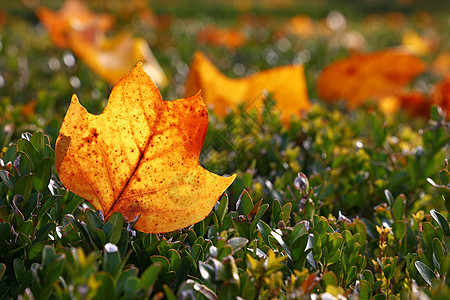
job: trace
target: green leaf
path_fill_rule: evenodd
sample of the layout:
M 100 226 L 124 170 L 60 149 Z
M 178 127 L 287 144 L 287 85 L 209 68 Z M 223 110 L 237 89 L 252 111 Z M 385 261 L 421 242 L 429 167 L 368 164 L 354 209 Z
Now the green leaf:
M 95 291 L 96 292 L 94 298 L 95 300 L 114 299 L 115 293 L 115 284 L 113 278 L 109 273 L 105 272 L 98 272 L 95 277 L 95 280 L 100 283 L 100 284 Z
M 394 219 L 395 220 L 403 220 L 404 214 L 405 214 L 406 198 L 403 194 L 400 194 L 395 200 L 392 207 L 392 211 Z
M 173 249 L 169 249 L 168 251 L 168 255 L 170 263 L 170 267 L 169 270 L 177 272 L 180 269 L 181 265 L 181 257 L 178 251 Z
M 292 203 L 290 202 L 288 202 L 281 208 L 283 216 L 284 216 L 283 221 L 287 222 L 289 220 L 292 208 Z
M 122 271 L 116 281 L 116 290 L 115 299 L 118 299 L 120 294 L 125 293 L 125 291 L 126 287 L 131 289 L 133 291 L 129 294 L 124 295 L 126 296 L 130 296 L 135 294 L 137 289 L 138 289 L 138 284 L 139 280 L 135 277 L 138 275 L 138 269 L 136 268 L 132 268 L 130 269 Z M 149 288 L 151 288 L 150 285 Z
M 406 224 L 401 220 L 397 220 L 392 224 L 392 228 L 394 235 L 395 239 L 398 241 L 402 240 L 406 233 Z
M 41 201 L 41 207 L 38 214 L 38 220 L 40 221 L 44 216 L 50 209 L 61 197 L 60 195 L 55 196 L 47 195 Z
M 384 192 L 387 202 L 387 203 L 389 207 L 393 207 L 394 202 L 394 198 L 391 192 L 387 189 L 385 189 Z
M 157 262 L 161 264 L 161 273 L 163 273 L 168 272 L 170 267 L 170 263 L 168 259 L 166 257 L 158 255 L 152 255 L 154 256 L 150 256 L 150 261 L 153 263 L 157 263 Z
M 56 259 L 56 253 L 54 249 L 50 246 L 46 246 L 43 251 L 42 260 L 42 264 L 44 267 L 52 262 Z
M 65 260 L 63 256 L 59 256 L 56 260 L 47 266 L 45 270 L 44 277 L 45 278 L 47 283 L 51 284 L 59 280 L 59 278 L 62 274 L 64 268 L 65 262 Z
M 434 238 L 432 242 L 433 256 L 434 254 L 435 258 L 439 264 L 440 265 L 445 257 L 444 250 L 444 249 L 441 243 L 438 238 Z
M 29 198 L 31 194 L 33 186 L 33 182 L 35 175 L 33 174 L 28 174 L 19 179 L 14 185 L 12 192 L 13 195 L 21 194 L 26 202 Z
M 415 264 L 415 266 L 422 277 L 427 283 L 428 285 L 432 286 L 432 282 L 436 277 L 436 276 L 432 270 L 426 265 L 420 261 L 416 261 Z
M 228 196 L 225 192 L 219 203 L 219 205 L 217 211 L 217 216 L 220 223 L 222 223 L 227 213 L 229 201 Z
M 336 275 L 331 271 L 325 271 L 322 277 L 322 281 L 324 282 L 324 286 L 329 286 L 327 285 L 336 286 L 338 285 L 338 281 Z
M 301 221 L 294 226 L 293 230 L 289 233 L 288 238 L 289 244 L 292 245 L 294 244 L 297 239 L 306 234 L 308 234 L 309 224 L 309 222 L 307 221 Z
M 157 262 L 155 262 L 144 271 L 139 282 L 139 288 L 144 288 L 148 289 L 152 287 L 155 284 L 162 267 L 161 263 Z
M 374 277 L 371 271 L 369 270 L 364 270 L 362 273 L 363 278 L 371 284 L 375 283 L 374 282 Z
M 347 284 L 351 284 L 356 278 L 356 274 L 357 270 L 356 266 L 351 266 L 348 270 L 346 276 L 346 280 Z
M 359 297 L 361 300 L 370 299 L 372 295 L 372 288 L 370 282 L 369 282 L 365 280 L 361 280 L 360 283 L 359 293 Z
M 236 208 L 239 215 L 243 215 L 247 217 L 252 209 L 254 205 L 252 200 L 248 192 L 244 189 L 240 195 L 236 203 Z
M 14 184 L 12 180 L 10 178 L 10 173 L 8 171 L 4 170 L 0 170 L 0 177 L 6 185 L 10 191 L 12 191 L 14 186 Z
M 44 135 L 41 131 L 38 131 L 34 132 L 30 139 L 30 142 L 32 145 L 36 150 L 39 156 L 40 156 L 43 154 L 45 142 Z
M 91 226 L 92 230 L 93 228 L 97 228 L 99 229 L 103 227 L 104 223 L 103 221 L 97 213 L 91 209 L 87 209 L 86 212 L 86 222 L 88 225 L 88 230 Z
M 52 174 L 52 167 L 53 161 L 49 158 L 44 158 L 38 162 L 34 169 L 35 177 L 34 182 L 33 182 L 35 190 L 43 192 L 47 187 L 50 181 Z
M 364 222 L 358 219 L 357 218 L 354 222 L 354 228 L 356 232 L 360 234 L 359 242 L 362 247 L 366 241 L 367 237 L 367 230 L 366 226 Z
M 175 295 L 171 289 L 166 285 L 163 285 L 163 289 L 168 300 L 177 300 L 176 296 Z
M 255 230 L 259 221 L 268 208 L 269 206 L 269 204 L 264 204 L 259 207 L 257 212 L 251 224 L 249 229 L 250 235 L 251 236 L 253 237 L 257 235 L 257 231 Z
M 57 225 L 55 222 L 49 222 L 41 227 L 36 233 L 35 236 L 33 243 L 37 243 L 45 240 L 49 240 L 50 238 L 48 237 L 49 233 L 55 229 Z
M 30 160 L 32 168 L 37 164 L 40 159 L 40 156 L 38 152 L 34 146 L 27 140 L 23 138 L 20 138 L 17 143 L 18 147 L 18 151 L 26 153 Z
M 3 277 L 6 271 L 6 267 L 5 264 L 1 263 L 0 264 L 0 282 L 2 282 Z
M 281 220 L 280 217 L 280 213 L 282 212 L 281 207 L 280 201 L 278 199 L 274 199 L 273 203 L 272 204 L 272 222 L 273 226 L 277 226 L 278 222 Z
M 437 233 L 434 227 L 431 223 L 427 222 L 423 222 L 422 225 L 423 229 L 421 233 L 422 233 L 422 236 L 425 243 L 426 248 L 431 249 L 432 247 L 432 240 L 436 237 L 438 237 Z
M 117 244 L 119 241 L 121 237 L 122 233 L 123 221 L 123 217 L 122 213 L 118 212 L 114 212 L 109 218 L 107 222 L 103 225 L 102 230 L 105 232 L 107 241 L 113 244 Z
M 120 270 L 122 261 L 121 258 L 120 253 L 117 246 L 111 243 L 107 243 L 104 247 L 104 249 L 103 270 L 107 272 L 113 276 L 115 278 Z
M 445 237 L 450 236 L 450 230 L 448 221 L 447 221 L 443 215 L 436 211 L 437 210 L 432 209 L 430 212 L 430 213 L 433 218 L 439 225 L 444 234 Z M 450 199 L 447 200 L 450 201 Z
M 292 260 L 293 260 L 289 247 L 284 241 L 281 235 L 278 233 L 274 231 L 271 231 L 270 233 L 277 241 L 281 246 L 285 252 L 288 257 Z
M 233 237 L 227 241 L 227 245 L 228 244 L 232 247 L 232 251 L 234 252 L 246 246 L 249 241 L 248 239 L 241 237 Z
M 25 266 L 22 260 L 20 259 L 14 259 L 13 263 L 14 273 L 16 278 L 19 283 L 21 283 L 25 274 L 26 270 Z

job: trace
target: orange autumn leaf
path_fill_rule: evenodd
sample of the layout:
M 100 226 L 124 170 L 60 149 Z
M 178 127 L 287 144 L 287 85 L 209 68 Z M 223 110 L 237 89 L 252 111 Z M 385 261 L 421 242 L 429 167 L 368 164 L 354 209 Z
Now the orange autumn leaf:
M 379 106 L 380 110 L 387 115 L 391 115 L 396 113 L 401 110 L 402 110 L 413 116 L 425 117 L 429 117 L 430 108 L 432 104 L 429 98 L 429 96 L 419 91 L 409 91 L 405 92 L 402 92 L 395 95 L 386 96 L 379 99 Z
M 68 46 L 68 34 L 75 32 L 84 33 L 86 39 L 88 37 L 91 42 L 95 40 L 98 34 L 101 35 L 110 29 L 114 22 L 113 18 L 109 15 L 92 13 L 84 3 L 80 0 L 67 0 L 59 11 L 54 11 L 44 7 L 41 7 L 36 10 L 36 14 L 49 33 L 52 40 L 57 46 L 63 48 Z
M 399 49 L 390 49 L 368 54 L 357 54 L 343 60 L 333 63 L 325 68 L 320 75 L 317 84 L 317 90 L 321 98 L 330 101 L 334 101 L 342 99 L 347 100 L 347 104 L 351 108 L 358 106 L 368 100 L 380 99 L 382 97 L 395 94 L 409 83 L 426 69 L 425 63 L 415 56 L 406 51 Z
M 445 76 L 449 74 L 450 74 L 450 52 L 442 52 L 435 58 L 432 64 L 431 70 L 436 74 Z
M 208 116 L 206 107 L 199 93 L 191 97 L 172 101 L 163 101 L 158 89 L 143 69 L 142 63 L 138 63 L 134 69 L 113 88 L 107 105 L 101 115 L 92 115 L 85 110 L 74 95 L 63 122 L 56 144 L 56 166 L 60 179 L 69 190 L 91 202 L 96 209 L 101 209 L 107 218 L 114 212 L 121 212 L 129 221 L 140 216 L 134 228 L 145 232 L 160 233 L 180 229 L 195 223 L 206 217 L 220 196 L 234 180 L 236 175 L 225 178 L 209 172 L 199 165 L 199 156 L 208 126 Z
M 167 79 L 164 72 L 156 59 L 146 41 L 142 38 L 134 37 L 130 34 L 125 32 L 111 38 L 104 37 L 100 39 L 95 43 L 91 43 L 83 37 L 80 33 L 75 32 L 70 35 L 70 42 L 71 48 L 75 54 L 79 57 L 92 69 L 108 82 L 115 85 L 134 65 L 136 61 L 142 60 L 144 68 L 159 88 L 163 88 L 167 86 Z
M 215 26 L 207 26 L 197 34 L 197 41 L 204 44 L 209 44 L 213 46 L 222 46 L 226 47 L 230 49 L 235 49 L 243 45 L 246 39 L 245 34 L 241 31 L 235 30 L 227 28 L 219 28 Z
M 315 30 L 315 25 L 311 18 L 306 15 L 300 14 L 291 18 L 286 25 L 284 30 L 285 32 L 295 34 L 301 37 L 305 38 L 309 37 L 313 35 Z
M 281 120 L 287 124 L 293 115 L 299 115 L 303 112 L 308 110 L 310 106 L 304 75 L 304 70 L 302 65 L 283 66 L 263 71 L 247 77 L 238 79 L 231 79 L 222 74 L 206 57 L 203 53 L 197 52 L 194 57 L 186 83 L 186 96 L 192 95 L 201 89 L 206 103 L 212 105 L 214 110 L 219 117 L 226 115 L 228 109 L 234 109 L 242 103 L 246 103 L 246 108 L 262 107 L 265 96 L 265 91 L 271 93 L 276 102 L 276 106 L 282 111 Z
M 433 92 L 431 96 L 431 99 L 434 104 L 439 105 L 442 109 L 446 110 L 446 118 L 449 119 L 450 117 L 450 76 L 449 74 L 446 78 L 437 84 L 436 85 Z
M 433 49 L 437 47 L 438 43 L 437 37 L 420 36 L 416 31 L 412 30 L 407 30 L 403 33 L 402 40 L 402 45 L 407 49 L 413 53 L 420 55 L 426 55 L 430 53 Z

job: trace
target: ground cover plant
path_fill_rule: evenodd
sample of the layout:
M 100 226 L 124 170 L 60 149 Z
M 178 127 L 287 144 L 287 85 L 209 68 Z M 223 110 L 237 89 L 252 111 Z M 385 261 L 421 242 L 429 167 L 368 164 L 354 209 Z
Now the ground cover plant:
M 86 18 L 97 24 L 84 35 L 67 33 L 70 26 L 61 28 L 64 43 L 58 45 L 37 15 L 42 6 L 57 11 L 64 2 L 44 1 L 7 1 L 0 5 L 0 289 L 0 298 L 48 299 L 289 299 L 447 299 L 450 294 L 448 272 L 450 268 L 450 173 L 448 163 L 450 156 L 448 66 L 448 10 L 444 3 L 426 5 L 421 2 L 362 1 L 358 6 L 352 1 L 324 2 L 320 5 L 283 1 L 240 2 L 178 1 L 132 1 L 126 5 L 119 1 L 85 1 L 90 12 Z M 213 99 L 209 106 L 209 125 L 200 156 L 200 164 L 210 172 L 236 178 L 205 218 L 191 226 L 164 233 L 145 233 L 134 218 L 125 218 L 120 211 L 107 214 L 69 190 L 55 163 L 55 145 L 73 93 L 90 113 L 97 114 L 103 111 L 114 84 L 110 78 L 103 78 L 104 66 L 86 60 L 81 45 L 75 50 L 70 43 L 99 41 L 104 34 L 108 39 L 130 31 L 135 38 L 126 39 L 136 50 L 151 47 L 153 54 L 141 58 L 151 64 L 154 55 L 160 66 L 152 71 L 160 79 L 158 87 L 164 99 L 184 99 L 191 65 L 197 51 L 201 51 L 222 74 L 221 82 L 250 89 L 264 84 L 252 78 L 266 78 L 261 71 L 294 63 L 302 64 L 299 86 L 304 81 L 309 100 L 302 97 L 302 110 L 286 120 L 286 107 L 276 91 L 259 91 L 256 97 L 219 112 L 215 110 Z M 409 79 L 399 85 L 378 69 L 346 71 L 348 75 L 357 74 L 366 80 L 353 86 L 371 87 L 370 77 L 393 85 L 387 92 L 376 85 L 375 93 L 343 91 L 338 100 L 325 83 L 318 84 L 323 69 L 331 70 L 334 62 L 351 57 L 350 65 L 362 58 L 353 54 L 369 52 L 376 58 L 399 46 L 409 49 L 407 59 L 418 62 L 414 77 L 396 65 L 396 70 Z M 106 44 L 94 42 L 94 50 L 88 56 L 111 57 L 125 63 L 127 50 L 112 54 Z M 361 94 L 370 95 L 356 105 L 348 102 Z M 381 65 L 364 60 L 356 66 Z M 188 201 L 202 201 L 198 193 Z M 91 173 L 98 173 L 98 166 L 93 164 Z M 185 179 L 197 188 L 195 181 Z

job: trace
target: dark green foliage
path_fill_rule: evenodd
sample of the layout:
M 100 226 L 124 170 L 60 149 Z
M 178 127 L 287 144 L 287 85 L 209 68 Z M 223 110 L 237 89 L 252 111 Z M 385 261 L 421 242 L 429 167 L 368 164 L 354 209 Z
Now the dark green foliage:
M 23 134 L 17 143 L 4 148 L 0 173 L 0 216 L 3 221 L 0 225 L 0 293 L 6 297 L 36 297 L 40 299 L 66 298 L 70 297 L 100 299 L 108 298 L 141 299 L 164 294 L 168 297 L 195 298 L 253 298 L 257 297 L 308 298 L 312 293 L 355 294 L 364 299 L 393 295 L 411 296 L 416 283 L 432 296 L 440 297 L 448 292 L 447 274 L 450 267 L 450 229 L 447 216 L 434 209 L 426 216 L 423 211 L 412 210 L 405 195 L 394 193 L 389 188 L 382 191 L 386 201 L 370 208 L 370 201 L 363 205 L 369 211 L 364 218 L 350 218 L 339 212 L 337 217 L 323 213 L 330 210 L 322 190 L 328 176 L 328 169 L 319 169 L 309 178 L 303 173 L 294 173 L 288 168 L 273 175 L 255 171 L 246 186 L 258 192 L 258 185 L 266 186 L 259 193 L 265 197 L 257 201 L 244 189 L 236 196 L 235 191 L 239 185 L 223 196 L 206 219 L 186 229 L 165 234 L 144 234 L 133 230 L 132 224 L 116 212 L 106 221 L 100 211 L 95 211 L 84 200 L 61 187 L 54 172 L 54 152 L 46 135 L 39 131 L 32 134 Z M 449 188 L 442 182 L 430 184 L 424 179 L 423 187 L 434 201 L 447 196 L 440 191 Z M 423 148 L 424 153 L 435 152 L 439 157 L 448 147 L 443 144 L 440 150 Z M 254 115 L 242 113 L 236 120 L 248 120 Z M 438 175 L 449 171 L 445 164 L 443 169 L 435 168 L 434 172 Z M 418 193 L 420 185 L 407 189 L 410 195 Z M 292 128 L 280 127 L 280 134 L 291 132 Z M 373 172 L 373 166 L 367 163 L 365 172 Z M 241 175 L 241 179 L 248 180 L 249 172 Z M 347 184 L 341 172 L 342 180 L 334 183 Z M 205 152 L 211 156 L 215 151 L 210 149 Z M 378 178 L 380 189 L 384 178 Z M 441 175 L 435 181 L 447 178 Z M 414 155 L 405 158 L 413 160 Z

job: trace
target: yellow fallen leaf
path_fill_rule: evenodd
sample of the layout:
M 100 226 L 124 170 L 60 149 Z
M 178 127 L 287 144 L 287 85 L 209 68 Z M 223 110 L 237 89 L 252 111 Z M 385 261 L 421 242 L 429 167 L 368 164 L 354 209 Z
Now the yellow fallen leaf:
M 425 55 L 429 54 L 433 47 L 437 42 L 432 40 L 433 39 L 423 37 L 419 35 L 416 31 L 412 30 L 407 30 L 403 33 L 402 40 L 402 45 L 407 49 L 413 53 L 417 54 L 418 55 Z
M 368 54 L 357 54 L 345 59 L 332 63 L 323 70 L 318 79 L 317 84 L 317 90 L 320 97 L 328 101 L 347 100 L 348 107 L 353 108 L 362 104 L 369 100 L 376 100 L 386 96 L 395 95 L 414 79 L 418 75 L 425 71 L 426 67 L 425 63 L 421 60 L 407 51 L 400 49 L 390 49 Z
M 229 78 L 222 74 L 206 57 L 203 53 L 197 52 L 191 65 L 189 74 L 185 85 L 186 89 L 185 95 L 188 96 L 192 95 L 201 89 L 206 103 L 213 106 L 214 112 L 220 117 L 224 116 L 229 109 L 234 109 L 243 102 L 247 108 L 258 108 L 262 107 L 266 92 L 271 93 L 276 102 L 276 106 L 282 111 L 281 120 L 287 124 L 293 115 L 299 116 L 310 108 L 310 102 L 308 98 L 303 66 L 297 65 L 284 66 L 266 70 L 260 72 L 244 78 L 236 79 Z
M 111 28 L 114 22 L 113 18 L 109 15 L 92 13 L 82 1 L 78 0 L 66 0 L 66 1 L 59 11 L 54 11 L 44 7 L 41 7 L 36 10 L 36 14 L 49 33 L 52 40 L 57 46 L 63 48 L 68 46 L 68 34 L 75 31 L 83 34 L 85 39 L 89 39 L 92 43 L 97 37 L 97 35 L 102 35 Z
M 96 209 L 101 209 L 107 217 L 116 211 L 121 212 L 130 220 L 140 216 L 135 228 L 141 231 L 156 233 L 167 232 L 185 227 L 195 223 L 206 217 L 220 196 L 235 179 L 235 175 L 226 178 L 213 174 L 201 167 L 198 160 L 208 125 L 208 116 L 206 107 L 199 93 L 189 98 L 172 101 L 163 101 L 156 86 L 144 71 L 141 62 L 113 88 L 107 105 L 101 115 L 92 115 L 81 106 L 74 95 L 63 122 L 56 144 L 56 167 L 62 183 L 71 191 L 91 202 Z
M 149 75 L 159 88 L 163 88 L 167 86 L 167 79 L 164 72 L 156 59 L 146 41 L 142 38 L 134 37 L 130 34 L 126 32 L 121 33 L 114 37 L 108 38 L 104 36 L 95 43 L 91 43 L 84 38 L 83 35 L 74 31 L 70 36 L 70 46 L 74 53 L 79 57 L 92 69 L 108 82 L 112 84 L 116 83 L 134 66 L 136 62 L 142 60 L 144 69 Z

